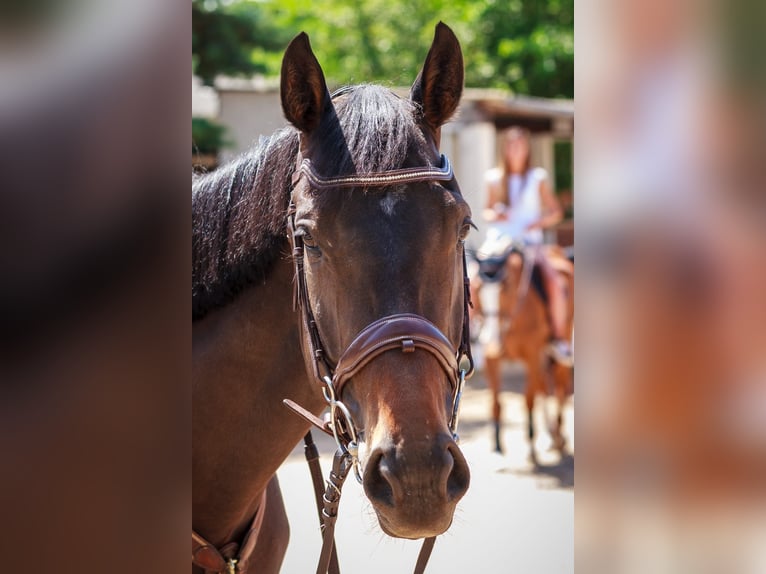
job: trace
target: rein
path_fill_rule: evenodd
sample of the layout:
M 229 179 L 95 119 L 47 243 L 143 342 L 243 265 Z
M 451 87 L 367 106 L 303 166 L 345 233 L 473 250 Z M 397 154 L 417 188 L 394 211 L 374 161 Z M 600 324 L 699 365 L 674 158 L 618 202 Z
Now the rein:
M 288 237 L 293 248 L 295 283 L 294 309 L 300 310 L 314 377 L 320 385 L 330 413 L 329 421 L 322 420 L 288 398 L 283 401 L 286 406 L 313 425 L 334 438 L 337 448 L 329 478 L 323 491 L 317 450 L 310 429 L 304 438 L 306 456 L 312 477 L 322 533 L 323 543 L 316 572 L 322 574 L 340 574 L 334 539 L 334 531 L 343 484 L 352 468 L 358 482 L 362 482 L 358 450 L 359 446 L 358 433 L 349 410 L 340 398 L 345 384 L 369 363 L 383 353 L 398 350 L 403 353 L 412 353 L 419 349 L 434 356 L 447 375 L 452 387 L 452 407 L 448 423 L 450 431 L 456 441 L 460 403 L 465 379 L 471 376 L 474 366 L 471 352 L 469 326 L 470 286 L 467 270 L 465 248 L 463 243 L 463 325 L 457 350 L 438 328 L 424 317 L 414 314 L 395 314 L 378 319 L 363 329 L 342 354 L 336 365 L 332 364 L 325 350 L 310 303 L 305 274 L 303 237 L 295 227 L 296 205 L 291 198 L 287 218 Z M 357 187 L 378 187 L 413 182 L 454 180 L 453 168 L 446 156 L 441 155 L 441 167 L 408 168 L 367 175 L 353 175 L 327 178 L 317 174 L 308 158 L 300 159 L 292 180 L 294 188 L 303 176 L 314 189 Z M 415 569 L 415 574 L 423 574 L 435 542 L 435 536 L 424 540 Z

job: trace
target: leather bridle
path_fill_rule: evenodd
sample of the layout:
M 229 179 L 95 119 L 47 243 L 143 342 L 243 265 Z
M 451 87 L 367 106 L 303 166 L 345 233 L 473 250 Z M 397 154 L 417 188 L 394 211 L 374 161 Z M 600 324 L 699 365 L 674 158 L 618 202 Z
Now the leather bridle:
M 467 272 L 465 246 L 461 242 L 463 266 L 463 324 L 458 348 L 426 317 L 409 313 L 396 314 L 380 318 L 363 329 L 340 356 L 335 365 L 327 355 L 309 299 L 305 273 L 305 248 L 303 234 L 295 227 L 296 205 L 292 196 L 287 217 L 288 238 L 292 246 L 295 277 L 295 293 L 294 306 L 300 311 L 314 377 L 320 385 L 330 411 L 329 421 L 322 420 L 289 399 L 283 402 L 292 410 L 335 439 L 337 448 L 332 471 L 323 495 L 317 452 L 309 432 L 305 438 L 307 459 L 311 467 L 316 496 L 322 523 L 323 543 L 317 573 L 338 572 L 333 536 L 341 489 L 347 475 L 352 468 L 358 481 L 362 482 L 358 452 L 358 433 L 349 410 L 342 401 L 342 391 L 349 380 L 382 354 L 398 350 L 406 354 L 420 350 L 432 354 L 447 376 L 452 388 L 452 406 L 448 423 L 451 432 L 456 441 L 460 401 L 465 380 L 473 373 L 469 326 L 470 286 Z M 431 166 L 401 169 L 366 175 L 324 177 L 317 173 L 309 159 L 299 157 L 296 171 L 293 177 L 293 192 L 303 177 L 314 190 L 356 187 L 383 187 L 396 184 L 438 181 L 455 182 L 450 161 L 442 154 L 440 168 Z M 423 572 L 436 538 L 425 539 L 415 570 L 416 574 Z

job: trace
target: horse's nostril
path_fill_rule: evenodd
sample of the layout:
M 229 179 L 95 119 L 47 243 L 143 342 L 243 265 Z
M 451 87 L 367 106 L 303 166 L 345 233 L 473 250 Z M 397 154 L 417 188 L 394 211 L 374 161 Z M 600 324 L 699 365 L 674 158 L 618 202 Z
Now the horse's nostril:
M 385 466 L 383 451 L 380 449 L 375 449 L 371 454 L 366 466 L 363 479 L 364 490 L 369 498 L 376 501 L 389 506 L 394 506 L 394 495 L 391 483 L 386 476 L 389 470 Z
M 419 497 L 430 497 L 433 502 L 456 502 L 466 493 L 470 480 L 470 471 L 461 451 L 453 441 L 449 440 L 439 446 L 434 446 L 419 457 L 410 455 L 409 464 L 402 466 L 395 449 L 374 448 L 366 465 L 363 480 L 364 489 L 369 499 L 375 503 L 393 507 L 404 503 L 411 493 L 419 493 Z M 439 472 L 435 477 L 434 471 Z
M 461 498 L 467 491 L 470 481 L 470 472 L 466 461 L 459 449 L 455 443 L 451 443 L 447 448 L 448 453 L 452 456 L 454 462 L 447 479 L 447 496 L 450 501 Z

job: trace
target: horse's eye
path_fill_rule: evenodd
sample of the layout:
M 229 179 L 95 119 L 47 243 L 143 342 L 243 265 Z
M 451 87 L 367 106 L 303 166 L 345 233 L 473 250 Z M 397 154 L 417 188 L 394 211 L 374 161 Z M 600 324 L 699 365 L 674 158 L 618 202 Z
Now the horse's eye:
M 310 250 L 316 250 L 319 248 L 313 236 L 305 228 L 300 231 L 300 236 L 302 237 L 303 243 L 306 248 Z
M 474 223 L 470 222 L 466 222 L 462 227 L 460 232 L 459 235 L 459 241 L 465 241 L 469 234 Z
M 302 233 L 303 241 L 304 245 L 311 248 L 316 246 L 315 240 L 314 239 L 312 235 L 307 232 L 306 231 L 303 235 Z

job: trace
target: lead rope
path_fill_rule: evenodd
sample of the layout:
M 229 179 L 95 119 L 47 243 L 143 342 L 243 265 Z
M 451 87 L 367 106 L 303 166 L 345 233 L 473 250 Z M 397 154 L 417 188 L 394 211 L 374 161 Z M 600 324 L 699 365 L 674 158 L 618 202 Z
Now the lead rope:
M 349 454 L 338 448 L 335 454 L 332 468 L 322 500 L 324 505 L 321 510 L 323 543 L 316 572 L 318 574 L 327 574 L 330 561 L 335 548 L 334 533 L 342 487 L 351 467 Z
M 423 574 L 435 544 L 436 537 L 430 537 L 425 539 L 421 547 L 415 568 L 414 574 Z
M 323 481 L 321 468 L 318 451 L 310 429 L 304 437 L 304 453 L 310 470 L 320 526 L 324 530 L 323 498 L 322 485 Z M 328 535 L 323 532 L 323 553 L 324 551 L 325 540 L 332 540 L 329 564 L 329 574 L 340 574 L 339 563 L 337 553 L 337 547 L 334 541 L 334 532 Z M 320 567 L 322 559 L 320 553 Z M 324 570 L 327 571 L 327 565 Z

